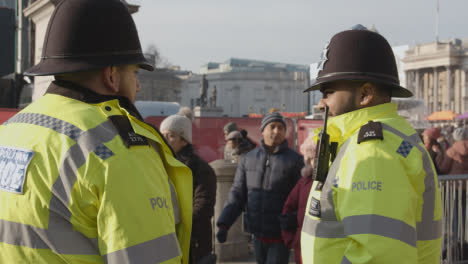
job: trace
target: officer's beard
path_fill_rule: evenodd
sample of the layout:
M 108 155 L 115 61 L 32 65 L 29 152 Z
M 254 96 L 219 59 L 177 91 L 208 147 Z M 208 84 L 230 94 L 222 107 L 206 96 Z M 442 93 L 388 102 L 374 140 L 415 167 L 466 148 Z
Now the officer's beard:
M 355 89 L 351 90 L 351 95 L 349 98 L 349 100 L 344 103 L 340 109 L 340 113 L 335 114 L 338 115 L 339 115 L 351 112 L 362 108 L 358 103 L 359 101 L 357 97 L 359 95 Z

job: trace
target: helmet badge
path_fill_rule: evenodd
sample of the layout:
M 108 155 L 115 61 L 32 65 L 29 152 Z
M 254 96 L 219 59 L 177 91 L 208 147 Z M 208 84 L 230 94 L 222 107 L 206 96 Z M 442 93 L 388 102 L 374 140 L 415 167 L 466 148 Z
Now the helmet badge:
M 329 42 L 327 42 L 324 48 L 321 53 L 320 60 L 320 61 L 317 66 L 318 72 L 322 71 L 324 67 L 324 66 L 328 59 L 327 54 L 328 56 L 329 46 Z

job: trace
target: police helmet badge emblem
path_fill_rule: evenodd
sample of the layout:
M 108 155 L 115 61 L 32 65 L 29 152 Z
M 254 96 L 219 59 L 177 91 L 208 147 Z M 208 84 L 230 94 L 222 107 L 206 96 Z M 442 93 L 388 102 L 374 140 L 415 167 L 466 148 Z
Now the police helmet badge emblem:
M 317 66 L 318 72 L 322 71 L 324 67 L 324 66 L 328 59 L 329 43 L 330 42 L 327 42 L 324 48 L 321 53 L 320 60 L 320 61 Z

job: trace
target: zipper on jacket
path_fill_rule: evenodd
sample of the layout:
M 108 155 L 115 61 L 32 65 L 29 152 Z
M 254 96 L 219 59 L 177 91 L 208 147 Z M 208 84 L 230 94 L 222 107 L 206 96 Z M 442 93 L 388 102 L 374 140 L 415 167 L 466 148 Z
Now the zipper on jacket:
M 267 158 L 265 162 L 264 173 L 264 178 L 263 189 L 266 190 L 269 188 L 270 180 L 271 171 L 270 160 L 270 153 L 267 153 Z

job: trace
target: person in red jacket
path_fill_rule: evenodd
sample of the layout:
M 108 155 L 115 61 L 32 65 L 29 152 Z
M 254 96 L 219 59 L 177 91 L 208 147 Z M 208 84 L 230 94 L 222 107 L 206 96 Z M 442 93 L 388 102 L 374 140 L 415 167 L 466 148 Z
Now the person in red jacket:
M 306 166 L 301 170 L 301 178 L 290 193 L 283 207 L 282 214 L 280 217 L 280 221 L 282 230 L 282 236 L 284 244 L 289 248 L 294 249 L 295 261 L 298 264 L 302 264 L 300 239 L 301 231 L 306 207 L 309 194 L 313 181 L 313 166 L 316 149 L 316 145 L 313 139 L 313 136 L 309 136 L 301 146 L 300 150 L 303 155 Z

